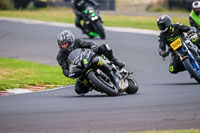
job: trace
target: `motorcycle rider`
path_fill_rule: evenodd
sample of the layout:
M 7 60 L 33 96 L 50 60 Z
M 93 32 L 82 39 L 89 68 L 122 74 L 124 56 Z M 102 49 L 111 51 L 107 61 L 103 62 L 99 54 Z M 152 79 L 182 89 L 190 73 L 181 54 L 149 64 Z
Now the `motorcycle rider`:
M 170 17 L 166 15 L 161 15 L 163 16 L 158 17 L 157 21 L 157 25 L 161 32 L 159 36 L 159 55 L 163 57 L 163 58 L 169 55 L 168 51 L 167 53 L 166 50 L 166 45 L 169 46 L 170 44 L 171 43 L 179 37 L 182 36 L 184 36 L 183 32 L 188 32 L 188 34 L 191 34 L 196 32 L 196 28 L 192 27 L 188 27 L 188 26 L 177 23 L 173 25 Z M 182 63 L 178 57 L 173 52 L 172 55 L 171 60 L 169 68 L 170 73 L 175 74 L 181 71 L 184 71 L 185 69 Z
M 84 20 L 83 19 L 82 11 L 86 9 L 88 5 L 89 4 L 90 4 L 95 7 L 99 7 L 99 4 L 93 0 L 72 0 L 73 10 L 76 16 L 75 21 L 75 25 L 82 30 L 83 33 L 87 33 L 89 31 L 84 30 L 84 29 L 80 22 L 82 21 L 80 20 Z
M 63 73 L 66 77 L 72 78 L 77 78 L 75 87 L 75 92 L 80 95 L 89 92 L 89 88 L 88 86 L 84 84 L 84 79 L 79 79 L 76 77 L 78 77 L 82 74 L 82 70 L 81 70 L 77 68 L 73 68 L 73 70 L 71 70 L 69 69 L 69 65 L 67 61 L 69 55 L 72 50 L 79 48 L 85 48 L 92 49 L 96 54 L 101 55 L 103 54 L 106 58 L 112 62 L 121 69 L 122 68 L 126 65 L 125 64 L 121 62 L 118 61 L 113 55 L 112 49 L 107 45 L 109 44 L 104 44 L 97 46 L 97 44 L 93 42 L 84 41 L 80 39 L 76 39 L 70 30 L 65 30 L 58 34 L 57 38 L 57 42 L 60 50 L 59 51 L 57 55 L 57 60 L 59 65 L 62 67 Z
M 195 43 L 198 47 L 200 50 L 200 1 L 194 1 L 192 4 L 192 11 L 190 12 L 189 21 L 191 26 L 196 28 L 198 31 L 198 38 Z

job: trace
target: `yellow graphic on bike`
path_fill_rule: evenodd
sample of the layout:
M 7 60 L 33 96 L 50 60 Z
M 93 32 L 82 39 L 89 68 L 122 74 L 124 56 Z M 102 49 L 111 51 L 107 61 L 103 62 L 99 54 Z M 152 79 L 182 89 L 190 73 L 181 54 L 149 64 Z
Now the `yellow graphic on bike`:
M 171 48 L 175 51 L 176 50 L 183 45 L 182 44 L 182 43 L 180 38 L 177 39 L 170 44 Z

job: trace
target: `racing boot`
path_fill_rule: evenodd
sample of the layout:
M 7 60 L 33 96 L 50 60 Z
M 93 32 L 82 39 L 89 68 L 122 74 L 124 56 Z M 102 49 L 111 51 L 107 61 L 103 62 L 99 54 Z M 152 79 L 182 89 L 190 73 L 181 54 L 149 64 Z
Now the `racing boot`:
M 121 70 L 124 66 L 125 68 L 125 63 L 119 61 L 115 58 L 113 58 L 112 61 L 114 64 L 114 65 L 118 66 Z

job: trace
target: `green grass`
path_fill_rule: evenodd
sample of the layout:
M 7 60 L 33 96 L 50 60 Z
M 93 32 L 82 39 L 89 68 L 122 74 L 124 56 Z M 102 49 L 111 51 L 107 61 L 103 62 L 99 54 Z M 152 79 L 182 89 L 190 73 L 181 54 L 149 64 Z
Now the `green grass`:
M 71 9 L 63 8 L 44 8 L 46 9 L 28 10 L 8 10 L 0 11 L 0 17 L 12 17 L 29 19 L 46 21 L 53 22 L 71 23 L 74 24 L 74 20 L 75 18 L 74 14 Z M 108 26 L 125 27 L 140 28 L 145 29 L 149 29 L 158 30 L 156 22 L 157 18 L 156 16 L 135 16 L 115 15 L 103 14 L 101 15 L 104 22 L 104 26 Z M 179 22 L 183 24 L 189 25 L 189 22 L 188 17 L 172 17 L 173 23 Z
M 137 132 L 125 132 L 128 133 L 200 133 L 200 130 L 196 129 L 192 129 L 188 130 L 175 130 L 161 131 L 151 131 Z
M 2 91 L 6 89 L 21 88 L 28 88 L 32 86 L 42 86 L 46 88 L 54 88 L 59 86 L 68 85 L 74 84 L 74 80 L 68 78 L 63 75 L 62 72 L 61 68 L 56 66 L 50 66 L 42 64 L 35 63 L 27 61 L 17 60 L 13 59 L 5 58 L 0 57 L 0 91 Z M 50 85 L 56 85 L 54 86 L 48 86 Z

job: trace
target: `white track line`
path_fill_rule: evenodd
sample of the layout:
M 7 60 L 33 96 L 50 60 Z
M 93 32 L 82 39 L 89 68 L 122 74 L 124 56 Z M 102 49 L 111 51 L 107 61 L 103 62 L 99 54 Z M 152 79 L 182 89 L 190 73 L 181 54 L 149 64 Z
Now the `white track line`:
M 19 18 L 12 18 L 4 17 L 0 17 L 0 20 L 4 20 L 14 22 L 19 22 L 27 24 L 39 24 L 52 26 L 65 27 L 73 27 L 73 28 L 75 27 L 74 24 L 60 23 L 54 22 L 50 22 L 35 20 L 31 20 Z M 135 33 L 142 34 L 155 35 L 159 35 L 160 32 L 155 30 L 142 29 L 134 28 L 130 28 L 114 27 L 105 27 L 106 30 L 118 32 L 124 32 Z

